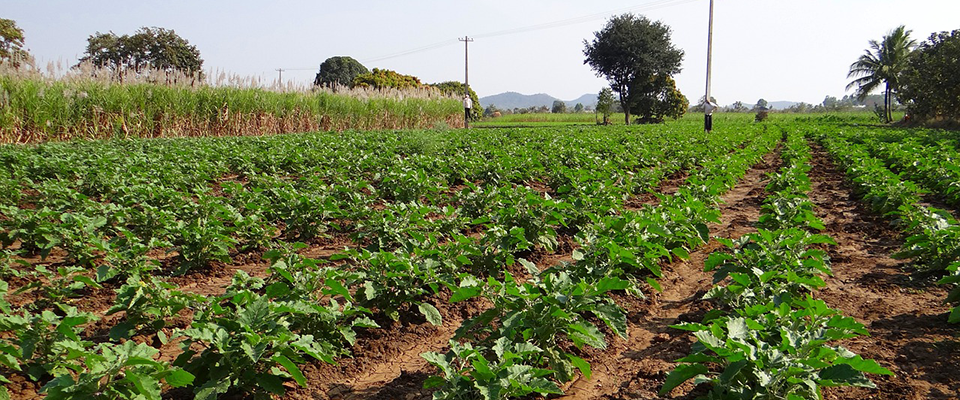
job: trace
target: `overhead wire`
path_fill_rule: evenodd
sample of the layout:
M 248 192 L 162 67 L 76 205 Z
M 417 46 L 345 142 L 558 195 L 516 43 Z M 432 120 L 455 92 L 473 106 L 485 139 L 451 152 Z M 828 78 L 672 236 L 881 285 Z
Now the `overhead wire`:
M 702 0 L 655 0 L 644 4 L 621 8 L 562 20 L 516 28 L 490 32 L 471 36 L 473 38 L 488 38 L 523 33 L 540 30 L 556 28 L 583 23 L 605 18 L 612 14 L 631 11 L 647 11 L 689 3 Z M 455 38 L 439 42 L 377 57 L 363 59 L 362 63 L 370 63 L 415 54 L 456 44 L 460 41 Z M 316 70 L 316 68 L 284 68 L 284 71 L 309 70 Z

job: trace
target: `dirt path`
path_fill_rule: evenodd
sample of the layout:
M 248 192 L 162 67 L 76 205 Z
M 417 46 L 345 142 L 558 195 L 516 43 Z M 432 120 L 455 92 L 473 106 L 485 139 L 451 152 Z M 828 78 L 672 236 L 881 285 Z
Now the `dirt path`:
M 879 389 L 831 389 L 825 391 L 825 399 L 956 399 L 960 394 L 960 343 L 957 339 L 960 329 L 946 323 L 948 308 L 942 303 L 947 291 L 934 283 L 934 279 L 913 274 L 906 262 L 889 257 L 898 250 L 902 242 L 889 220 L 872 214 L 852 193 L 852 188 L 822 149 L 814 146 L 813 168 L 810 173 L 813 186 L 811 198 L 826 226 L 826 231 L 839 245 L 828 248 L 835 276 L 827 279 L 827 286 L 816 294 L 830 305 L 864 324 L 872 335 L 847 341 L 844 345 L 866 358 L 874 358 L 896 376 L 871 376 Z
M 605 351 L 593 353 L 588 359 L 592 366 L 593 376 L 591 380 L 581 379 L 572 384 L 563 399 L 595 399 L 599 398 L 618 399 L 655 398 L 667 374 L 676 366 L 673 361 L 688 354 L 694 338 L 686 332 L 668 328 L 674 323 L 699 321 L 711 306 L 700 299 L 712 285 L 712 275 L 703 271 L 703 262 L 710 253 L 722 246 L 713 239 L 707 245 L 691 253 L 690 259 L 672 263 L 664 268 L 664 277 L 661 281 L 664 292 L 650 294 L 646 301 L 622 296 L 615 299 L 628 311 L 629 340 L 611 339 L 611 344 Z M 720 224 L 711 226 L 711 236 L 736 237 L 755 230 L 753 223 L 758 219 L 763 193 L 765 174 L 775 169 L 779 163 L 776 153 L 771 153 L 759 164 L 747 172 L 735 188 L 722 197 Z M 693 388 L 691 383 L 676 389 L 670 394 L 679 396 Z

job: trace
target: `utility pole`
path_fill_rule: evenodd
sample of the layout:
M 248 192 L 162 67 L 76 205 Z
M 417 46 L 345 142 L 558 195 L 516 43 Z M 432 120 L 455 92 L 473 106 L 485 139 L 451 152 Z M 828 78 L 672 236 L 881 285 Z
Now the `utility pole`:
M 279 68 L 275 70 L 278 71 L 279 75 L 278 80 L 278 85 L 282 87 L 282 72 L 285 70 L 281 68 Z
M 468 54 L 468 46 L 469 42 L 473 42 L 475 40 L 466 36 L 462 38 L 457 39 L 465 43 L 465 70 L 464 93 L 464 98 L 463 102 L 464 104 L 465 114 L 464 127 L 469 128 L 470 109 L 473 105 L 469 98 L 468 63 L 469 63 Z
M 711 103 L 711 79 L 712 57 L 712 45 L 714 0 L 710 0 L 708 34 L 707 58 L 706 71 L 706 87 L 704 101 L 704 108 L 705 118 L 704 127 L 707 132 L 712 131 L 712 115 L 713 109 L 717 107 Z

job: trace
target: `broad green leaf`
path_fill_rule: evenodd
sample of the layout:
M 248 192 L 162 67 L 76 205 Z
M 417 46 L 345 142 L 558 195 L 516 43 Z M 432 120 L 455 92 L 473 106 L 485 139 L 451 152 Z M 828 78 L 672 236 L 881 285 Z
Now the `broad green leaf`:
M 342 296 L 348 300 L 352 300 L 352 297 L 349 292 L 338 280 L 332 279 L 327 279 L 323 282 L 330 288 L 331 293 L 338 294 Z
M 184 387 L 193 383 L 195 376 L 192 374 L 179 368 L 175 368 L 170 371 L 170 373 L 165 377 L 164 381 L 170 386 L 175 388 Z
M 133 384 L 137 392 L 146 399 L 153 400 L 160 400 L 161 388 L 160 384 L 156 379 L 151 376 L 146 376 L 138 374 L 128 369 L 125 373 L 124 379 Z
M 536 276 L 540 274 L 540 272 L 538 268 L 537 268 L 535 264 L 523 258 L 520 258 L 516 261 L 519 261 L 522 266 L 526 268 L 527 272 L 531 274 L 532 276 Z
M 873 388 L 876 386 L 860 371 L 858 371 L 848 364 L 837 364 L 819 372 L 817 381 L 820 385 L 827 386 L 841 386 L 846 385 Z
M 600 349 L 606 348 L 606 343 L 603 334 L 594 326 L 590 323 L 585 321 L 582 323 L 574 323 L 567 326 L 569 330 L 568 334 L 574 344 L 581 348 L 583 344 L 591 345 L 589 346 Z
M 567 354 L 568 357 L 573 365 L 578 368 L 585 379 L 590 380 L 592 376 L 590 364 L 583 359 L 575 356 L 571 354 Z
M 558 387 L 556 383 L 547 379 L 542 378 L 538 378 L 532 380 L 529 384 L 530 387 L 534 392 L 542 394 L 563 394 L 562 390 Z
M 626 316 L 621 308 L 614 304 L 599 304 L 594 308 L 593 312 L 601 319 L 618 335 L 625 339 L 628 339 L 627 324 L 627 320 Z
M 677 247 L 671 250 L 671 252 L 679 258 L 685 260 L 689 259 L 690 256 L 688 251 L 685 248 L 681 247 Z
M 345 253 L 334 253 L 336 254 L 332 254 L 329 258 L 329 260 L 334 261 L 351 258 L 350 257 L 350 255 Z
M 726 366 L 724 370 L 718 378 L 721 385 L 726 385 L 733 381 L 742 369 L 747 365 L 748 361 L 744 360 L 740 360 L 732 363 Z
M 267 373 L 263 373 L 257 375 L 257 382 L 258 386 L 270 393 L 281 396 L 285 393 L 285 389 L 283 385 L 283 381 L 280 377 Z
M 429 376 L 424 382 L 422 387 L 425 389 L 430 389 L 440 387 L 446 384 L 447 381 L 444 378 L 436 376 Z
M 680 364 L 667 376 L 664 384 L 658 393 L 661 397 L 667 394 L 672 390 L 684 382 L 698 375 L 705 374 L 709 371 L 706 366 L 701 364 Z
M 651 277 L 646 277 L 646 281 L 652 288 L 658 292 L 662 292 L 663 290 L 659 282 L 655 279 Z
M 195 400 L 217 400 L 220 394 L 224 394 L 227 393 L 232 385 L 232 381 L 229 379 L 222 379 L 218 380 L 212 380 L 203 385 L 196 393 Z
M 306 387 L 306 378 L 296 364 L 284 355 L 278 354 L 271 359 L 274 361 L 283 366 L 291 375 L 296 382 L 302 387 Z
M 599 280 L 596 285 L 596 291 L 599 293 L 605 293 L 609 291 L 621 290 L 625 290 L 631 286 L 630 282 L 616 277 L 604 277 Z
M 883 375 L 893 375 L 893 373 L 887 369 L 881 366 L 874 359 L 864 359 L 858 355 L 854 357 L 836 360 L 836 363 L 840 363 L 849 365 L 859 371 L 867 373 Z
M 82 275 L 75 275 L 72 280 L 83 283 L 89 287 L 98 289 L 102 289 L 102 286 L 90 278 Z
M 749 329 L 744 319 L 742 318 L 732 318 L 727 321 L 728 336 L 733 339 L 746 339 L 749 333 Z
M 419 311 L 423 314 L 427 321 L 435 326 L 442 326 L 442 317 L 439 311 L 436 307 L 431 304 L 427 303 L 420 303 L 418 307 Z
M 481 287 L 462 287 L 460 288 L 454 288 L 453 293 L 449 301 L 452 303 L 454 303 L 476 297 L 481 294 Z

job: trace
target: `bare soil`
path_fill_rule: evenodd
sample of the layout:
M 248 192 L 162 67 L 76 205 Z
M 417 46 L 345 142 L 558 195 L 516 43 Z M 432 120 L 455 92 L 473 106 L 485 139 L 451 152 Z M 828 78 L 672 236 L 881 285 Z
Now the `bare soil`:
M 873 214 L 852 195 L 852 187 L 821 148 L 816 147 L 811 174 L 812 186 L 811 199 L 817 207 L 818 215 L 828 227 L 826 231 L 838 244 L 828 249 L 834 274 L 817 294 L 831 306 L 854 318 L 866 326 L 871 335 L 846 341 L 843 345 L 866 358 L 872 358 L 893 372 L 894 376 L 871 376 L 878 389 L 831 388 L 825 391 L 825 399 L 955 399 L 960 397 L 960 327 L 946 323 L 949 308 L 942 303 L 948 291 L 935 283 L 936 277 L 916 272 L 906 261 L 890 258 L 902 245 L 902 238 L 887 219 Z

